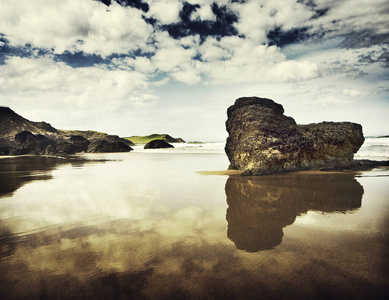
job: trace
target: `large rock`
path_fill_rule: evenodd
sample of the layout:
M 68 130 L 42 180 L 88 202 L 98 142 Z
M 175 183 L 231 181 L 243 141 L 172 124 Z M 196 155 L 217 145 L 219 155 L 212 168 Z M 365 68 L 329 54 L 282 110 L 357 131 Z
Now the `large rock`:
M 168 148 L 174 148 L 174 146 L 168 143 L 165 140 L 159 139 L 155 140 L 153 140 L 148 143 L 144 146 L 144 149 L 151 149 Z
M 120 152 L 128 152 L 134 149 L 131 148 L 131 147 L 124 143 L 120 142 L 108 142 L 105 140 L 98 140 L 100 141 L 95 141 L 89 144 L 87 151 L 89 153 L 99 153 Z
M 243 170 L 242 175 L 259 175 L 309 169 L 335 168 L 352 165 L 353 156 L 363 144 L 364 140 L 361 125 L 349 122 L 327 122 L 305 125 L 297 125 L 294 119 L 283 114 L 284 110 L 282 106 L 269 99 L 251 97 L 237 99 L 234 105 L 228 108 L 226 127 L 229 134 L 225 148 L 226 153 L 230 162 L 230 169 Z

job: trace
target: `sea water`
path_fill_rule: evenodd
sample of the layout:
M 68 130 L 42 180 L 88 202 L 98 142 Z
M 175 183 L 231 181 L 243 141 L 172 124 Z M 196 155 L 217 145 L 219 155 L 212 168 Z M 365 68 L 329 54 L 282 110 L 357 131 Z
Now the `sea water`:
M 220 141 L 218 142 L 196 143 L 173 143 L 174 148 L 164 149 L 143 149 L 144 145 L 133 146 L 134 150 L 138 152 L 168 153 L 224 153 L 225 142 Z M 389 137 L 384 138 L 372 137 L 367 137 L 361 147 L 358 151 L 354 156 L 355 159 L 387 160 L 389 160 Z
M 147 150 L 137 147 L 130 153 L 76 155 L 76 160 L 29 156 L 0 159 L 0 299 L 84 299 L 88 298 L 161 299 L 281 299 L 299 298 L 322 299 L 387 298 L 389 291 L 389 201 L 389 170 L 382 168 L 368 172 L 320 173 L 293 173 L 254 177 L 201 175 L 197 172 L 225 170 L 229 164 L 223 149 L 224 143 L 206 143 L 202 144 L 179 144 L 175 149 Z M 367 139 L 355 157 L 387 159 L 388 139 Z

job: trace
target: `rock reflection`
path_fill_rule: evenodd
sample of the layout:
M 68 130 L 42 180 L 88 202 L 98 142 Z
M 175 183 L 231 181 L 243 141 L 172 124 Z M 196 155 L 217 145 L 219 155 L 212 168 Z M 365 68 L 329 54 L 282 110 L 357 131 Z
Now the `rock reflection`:
M 32 156 L 21 156 L 23 157 L 7 158 L 9 157 L 0 159 L 0 197 L 11 194 L 26 183 L 35 180 L 47 180 L 52 179 L 51 171 L 65 164 L 70 164 L 75 168 L 83 166 L 88 160 L 78 157 Z M 89 161 L 93 162 L 93 160 Z
M 283 236 L 283 227 L 292 224 L 298 216 L 310 210 L 315 210 L 329 213 L 338 212 L 343 213 L 357 209 L 361 206 L 361 201 L 363 193 L 363 188 L 354 178 L 352 174 L 310 174 L 293 173 L 288 174 L 258 177 L 232 177 L 227 180 L 225 188 L 228 207 L 227 212 L 228 230 L 227 235 L 229 239 L 233 241 L 238 249 L 253 252 L 271 249 L 280 244 Z

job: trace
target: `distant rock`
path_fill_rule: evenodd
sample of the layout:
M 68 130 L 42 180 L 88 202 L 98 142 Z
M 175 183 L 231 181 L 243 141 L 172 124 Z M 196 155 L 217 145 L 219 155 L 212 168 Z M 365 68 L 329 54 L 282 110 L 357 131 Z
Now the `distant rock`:
M 237 99 L 234 105 L 228 108 L 226 127 L 229 134 L 225 148 L 226 153 L 230 162 L 230 169 L 243 170 L 242 175 L 259 175 L 309 169 L 336 168 L 349 166 L 353 160 L 353 156 L 363 144 L 364 140 L 361 125 L 349 122 L 325 122 L 317 124 L 297 125 L 293 118 L 285 116 L 283 106 L 269 99 L 252 97 Z
M 75 154 L 76 152 L 76 146 L 74 144 L 67 142 L 59 144 L 58 144 L 56 149 L 56 153 L 61 154 Z
M 131 148 L 131 147 L 124 143 L 120 142 L 108 142 L 105 140 L 101 140 L 90 143 L 87 149 L 88 154 L 89 153 L 98 153 L 119 152 L 128 152 L 134 149 Z
M 38 154 L 44 154 L 49 153 L 53 154 L 55 151 L 57 144 L 52 140 L 43 135 L 36 135 L 37 146 L 36 144 L 37 155 Z M 49 150 L 46 149 L 49 148 Z
M 164 138 L 165 141 L 169 143 L 185 143 L 185 141 L 181 138 L 174 138 L 167 134 L 166 134 Z
M 147 143 L 144 147 L 144 149 L 151 149 L 168 148 L 174 148 L 174 146 L 168 143 L 164 140 L 160 139 L 156 140 L 153 140 Z
M 80 136 L 92 142 L 104 140 L 108 142 L 121 142 L 128 145 L 128 146 L 132 146 L 135 144 L 128 140 L 120 137 L 116 135 L 111 135 L 104 133 L 90 130 L 86 131 L 74 130 L 59 130 L 60 134 L 66 138 L 68 139 L 72 137 L 73 136 Z
M 71 154 L 88 151 L 88 147 L 93 141 L 95 143 L 90 152 L 122 152 L 132 150 L 130 145 L 135 145 L 130 141 L 117 136 L 95 131 L 58 130 L 46 122 L 38 122 L 30 121 L 19 115 L 9 108 L 0 106 L 0 155 L 45 154 Z
M 72 135 L 70 138 L 70 142 L 75 146 L 76 150 L 76 152 L 87 152 L 88 147 L 91 142 L 87 139 L 79 135 Z

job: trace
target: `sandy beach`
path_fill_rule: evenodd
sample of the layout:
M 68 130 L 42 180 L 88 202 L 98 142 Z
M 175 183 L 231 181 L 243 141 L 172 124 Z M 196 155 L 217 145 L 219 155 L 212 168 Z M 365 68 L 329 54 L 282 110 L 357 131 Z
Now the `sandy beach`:
M 316 298 L 365 298 L 384 299 L 389 290 L 388 265 L 389 235 L 388 170 L 382 169 L 368 172 L 350 173 L 302 172 L 256 177 L 239 177 L 236 173 L 216 171 L 225 169 L 228 163 L 224 154 L 140 153 L 104 154 L 91 156 L 106 161 L 76 164 L 52 164 L 43 168 L 33 157 L 29 163 L 24 159 L 23 164 L 0 165 L 0 178 L 16 184 L 5 186 L 1 179 L 0 218 L 1 259 L 0 264 L 0 295 L 2 299 L 124 298 L 145 299 L 157 299 Z

